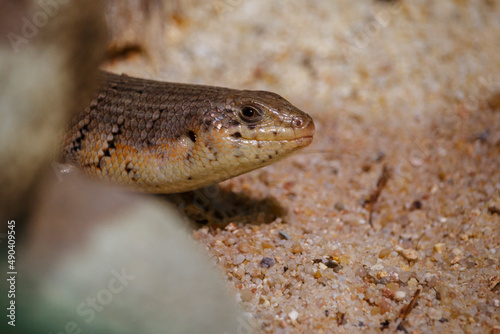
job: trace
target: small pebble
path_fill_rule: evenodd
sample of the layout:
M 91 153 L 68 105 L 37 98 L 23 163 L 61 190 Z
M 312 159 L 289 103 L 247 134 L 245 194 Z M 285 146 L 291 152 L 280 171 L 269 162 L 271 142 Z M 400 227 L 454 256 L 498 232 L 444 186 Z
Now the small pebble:
M 399 278 L 400 282 L 405 283 L 407 283 L 413 273 L 408 271 L 403 271 L 399 273 Z
M 429 308 L 427 311 L 427 315 L 428 315 L 430 319 L 437 320 L 439 320 L 443 318 L 443 314 L 441 310 L 433 308 Z
M 423 206 L 421 201 L 419 200 L 415 200 L 411 205 L 410 210 L 418 210 L 422 209 L 422 205 Z
M 380 259 L 383 259 L 389 256 L 391 252 L 391 249 L 390 248 L 386 248 L 382 250 L 381 250 L 378 255 Z
M 249 273 L 252 278 L 256 278 L 261 276 L 262 273 L 260 269 L 256 268 L 254 268 L 250 270 Z
M 458 255 L 453 258 L 455 259 L 452 259 L 450 263 L 451 263 L 451 265 L 457 264 L 457 263 L 462 259 L 461 256 Z
M 250 302 L 252 300 L 253 296 L 253 294 L 250 289 L 244 289 L 242 290 L 241 291 L 241 300 L 244 302 Z
M 226 246 L 231 246 L 235 244 L 237 240 L 235 239 L 237 238 L 229 238 L 223 241 Z
M 395 299 L 395 292 L 392 290 L 385 288 L 383 288 L 382 291 L 382 295 L 387 298 L 394 299 Z
M 363 278 L 368 276 L 369 274 L 369 270 L 365 267 L 360 267 L 356 270 L 355 274 L 360 277 Z
M 434 275 L 432 275 L 428 280 L 426 277 L 427 285 L 428 287 L 433 288 L 436 286 L 437 282 L 437 277 Z
M 333 260 L 328 260 L 325 264 L 327 267 L 333 269 L 333 271 L 338 273 L 342 268 L 343 270 L 343 266 L 338 263 L 340 262 Z
M 247 253 L 251 252 L 252 249 L 249 243 L 245 242 L 238 244 L 238 250 L 242 252 L 243 253 Z
M 224 228 L 228 231 L 232 231 L 231 232 L 236 230 L 237 228 L 235 224 L 234 223 L 230 223 Z
M 233 264 L 235 265 L 239 265 L 240 264 L 245 260 L 245 256 L 241 254 L 239 254 L 235 256 L 233 260 Z
M 259 304 L 262 304 L 265 308 L 266 306 L 266 308 L 270 306 L 270 303 L 268 299 L 263 296 L 261 296 L 259 300 Z
M 314 275 L 315 278 L 317 279 L 322 278 L 322 275 L 320 270 L 317 270 L 315 274 Z
M 297 320 L 299 314 L 298 313 L 296 310 L 292 310 L 288 315 L 290 319 L 294 321 Z
M 339 211 L 341 211 L 345 209 L 345 207 L 343 203 L 341 202 L 337 202 L 334 204 L 334 208 Z
M 271 249 L 275 248 L 274 245 L 268 242 L 263 241 L 261 244 L 261 247 L 264 249 Z
M 394 298 L 396 301 L 400 301 L 404 300 L 406 296 L 405 292 L 401 291 L 396 291 L 395 295 L 394 293 Z
M 377 273 L 377 278 L 379 279 L 389 276 L 389 274 L 385 271 L 380 271 L 378 272 Z
M 260 262 L 260 267 L 264 268 L 268 268 L 272 267 L 275 263 L 276 261 L 272 258 L 268 257 L 264 257 Z
M 302 253 L 303 251 L 303 247 L 298 243 L 294 243 L 291 249 L 291 251 L 293 254 Z
M 412 288 L 410 289 L 415 289 L 417 287 L 418 283 L 418 281 L 414 278 L 410 278 L 408 282 L 408 287 Z
M 286 232 L 282 231 L 278 231 L 280 237 L 285 240 L 290 240 L 291 238 Z
M 415 261 L 419 259 L 419 256 L 417 251 L 413 249 L 403 249 L 400 253 L 406 260 L 411 261 Z
M 434 245 L 434 249 L 436 253 L 442 254 L 445 249 L 446 249 L 446 245 L 443 243 L 438 243 Z
M 384 314 L 390 311 L 391 309 L 391 304 L 389 300 L 385 298 L 381 298 L 378 303 L 377 306 L 378 306 L 380 310 L 380 314 Z

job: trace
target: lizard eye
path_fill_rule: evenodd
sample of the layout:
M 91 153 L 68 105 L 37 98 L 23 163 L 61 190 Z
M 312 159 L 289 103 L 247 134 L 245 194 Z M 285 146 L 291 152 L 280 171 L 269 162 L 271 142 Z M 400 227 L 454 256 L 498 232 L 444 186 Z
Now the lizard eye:
M 240 111 L 240 116 L 242 120 L 248 123 L 255 123 L 259 121 L 262 117 L 262 112 L 257 108 L 253 106 L 243 106 Z

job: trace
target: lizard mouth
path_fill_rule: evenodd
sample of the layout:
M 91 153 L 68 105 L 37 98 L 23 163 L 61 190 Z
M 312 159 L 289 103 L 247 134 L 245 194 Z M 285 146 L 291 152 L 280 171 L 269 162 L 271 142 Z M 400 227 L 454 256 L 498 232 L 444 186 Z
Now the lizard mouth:
M 293 135 L 290 139 L 286 138 L 278 141 L 287 142 L 296 142 L 300 143 L 300 146 L 306 146 L 310 144 L 313 140 L 313 139 L 315 132 L 315 127 L 314 123 L 311 118 L 304 126 L 294 128 L 293 131 Z
M 231 134 L 232 137 L 238 139 L 247 141 L 268 142 L 303 142 L 305 146 L 312 142 L 315 131 L 315 126 L 313 121 L 309 116 L 305 119 L 301 119 L 300 123 L 296 123 L 289 127 L 276 128 L 262 131 L 255 133 L 236 132 Z
M 297 138 L 285 139 L 252 139 L 240 138 L 234 139 L 236 138 L 230 138 L 235 142 L 239 142 L 240 144 L 261 147 L 261 145 L 265 145 L 274 143 L 278 144 L 279 142 L 283 148 L 288 147 L 294 147 L 295 149 L 299 148 L 303 148 L 311 144 L 313 140 L 313 135 L 308 135 L 310 136 L 305 136 Z
M 305 136 L 300 138 L 295 139 L 295 141 L 299 142 L 300 146 L 307 146 L 311 144 L 313 140 L 313 135 L 309 136 Z

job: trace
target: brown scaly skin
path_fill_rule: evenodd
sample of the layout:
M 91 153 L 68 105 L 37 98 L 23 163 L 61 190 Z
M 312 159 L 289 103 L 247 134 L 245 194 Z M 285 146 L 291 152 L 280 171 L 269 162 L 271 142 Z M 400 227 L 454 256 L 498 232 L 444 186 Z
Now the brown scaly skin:
M 277 94 L 261 91 L 238 90 L 216 87 L 161 82 L 103 73 L 101 87 L 89 105 L 73 119 L 65 137 L 63 155 L 64 161 L 78 165 L 85 173 L 152 193 L 171 193 L 191 190 L 219 182 L 270 164 L 286 157 L 311 143 L 315 129 L 312 118 L 292 105 Z

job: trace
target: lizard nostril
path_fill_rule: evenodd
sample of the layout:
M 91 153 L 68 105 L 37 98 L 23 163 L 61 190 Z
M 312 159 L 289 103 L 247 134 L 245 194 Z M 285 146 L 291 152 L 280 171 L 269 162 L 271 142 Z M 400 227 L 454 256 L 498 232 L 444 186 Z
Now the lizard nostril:
M 293 125 L 298 128 L 302 127 L 304 123 L 304 122 L 301 118 L 297 118 L 293 121 Z

